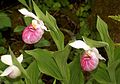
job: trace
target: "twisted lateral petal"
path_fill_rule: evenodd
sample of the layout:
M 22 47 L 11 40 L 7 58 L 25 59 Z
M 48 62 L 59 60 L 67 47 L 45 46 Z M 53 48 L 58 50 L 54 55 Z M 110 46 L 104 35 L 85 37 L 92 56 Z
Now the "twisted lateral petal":
M 39 19 L 36 15 L 31 12 L 30 12 L 25 8 L 21 8 L 23 9 L 18 10 L 19 12 L 27 17 L 31 17 L 37 20 L 39 20 Z
M 12 71 L 12 72 L 8 74 L 9 77 L 14 79 L 15 78 L 16 78 L 21 75 L 21 70 L 20 72 L 19 68 L 14 65 L 12 65 L 12 67 L 11 65 L 9 69 L 13 70 Z
M 11 55 L 2 55 L 1 57 L 1 61 L 7 65 L 13 65 L 12 60 L 12 59 Z
M 22 54 L 18 57 L 17 58 L 17 59 L 20 64 L 23 60 L 23 54 Z
M 69 44 L 71 46 L 78 49 L 83 48 L 85 50 L 89 50 L 90 48 L 86 43 L 81 40 L 77 40 Z
M 0 76 L 8 76 L 13 70 L 12 71 L 11 67 L 7 67 L 9 68 L 6 68 L 2 74 Z
M 101 56 L 96 48 L 92 48 L 92 50 L 96 55 L 97 58 L 101 60 L 107 60 L 105 58 Z

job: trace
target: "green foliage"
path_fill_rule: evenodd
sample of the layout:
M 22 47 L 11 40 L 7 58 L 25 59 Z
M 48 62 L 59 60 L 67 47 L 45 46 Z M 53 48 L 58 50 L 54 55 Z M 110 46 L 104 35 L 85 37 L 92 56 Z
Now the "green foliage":
M 76 11 L 76 15 L 79 17 L 80 21 L 80 31 L 77 36 L 79 39 L 82 39 L 82 36 L 84 36 L 88 37 L 89 36 L 91 31 L 90 30 L 88 26 L 87 20 L 88 14 L 89 16 L 90 5 L 88 4 L 82 4 L 78 10 Z
M 67 64 L 67 60 L 69 53 L 69 49 L 70 51 L 69 47 L 66 47 L 63 51 L 51 52 L 46 50 L 38 49 L 30 50 L 25 52 L 33 56 L 37 62 L 39 68 L 41 72 L 51 76 L 59 80 L 62 80 L 60 81 L 64 83 L 62 84 L 69 84 L 69 76 L 70 78 L 69 69 Z
M 67 62 L 67 60 L 69 55 L 70 49 L 68 45 L 67 45 L 64 50 L 60 51 L 57 51 L 53 53 L 53 56 L 56 62 L 56 63 L 59 68 L 62 75 L 62 78 L 64 79 L 60 80 L 64 83 L 62 84 L 69 84 L 70 76 L 69 68 Z
M 39 69 L 41 72 L 51 76 L 59 80 L 63 79 L 62 78 L 62 76 L 58 67 L 53 57 L 52 52 L 46 50 L 38 49 L 33 49 L 35 50 L 30 50 L 25 52 L 33 56 L 37 62 Z
M 46 25 L 50 31 L 50 33 L 53 39 L 57 46 L 58 50 L 63 50 L 64 48 L 64 37 L 63 33 L 59 30 L 58 26 L 57 26 L 55 18 L 52 16 L 47 12 L 46 11 L 46 15 L 42 13 L 42 12 L 34 2 L 33 0 L 33 5 L 35 12 L 40 19 L 43 20 Z
M 4 47 L 0 47 L 0 54 L 5 54 L 7 51 Z
M 35 48 L 45 47 L 46 46 L 50 46 L 50 42 L 47 40 L 43 38 L 39 41 L 39 42 L 34 45 Z
M 9 17 L 7 16 L 8 15 L 2 12 L 0 12 L 0 29 L 4 29 L 8 27 L 11 27 L 11 21 Z
M 109 61 L 107 62 L 109 63 L 108 67 L 104 70 L 102 70 L 102 72 L 100 70 L 99 74 L 96 75 L 99 77 L 94 77 L 99 79 L 95 79 L 100 82 L 105 82 L 103 83 L 108 84 L 108 82 L 111 82 L 109 84 L 119 84 L 119 82 L 117 78 L 120 76 L 120 75 L 115 73 L 118 73 L 119 69 L 119 67 L 118 67 L 120 63 L 120 60 L 118 56 L 120 55 L 120 53 L 117 51 L 119 51 L 119 47 L 115 48 L 114 43 L 111 39 L 108 32 L 108 27 L 106 23 L 98 16 L 97 21 L 97 29 L 101 37 L 102 41 L 108 43 L 108 46 L 105 47 L 108 57 Z M 105 71 L 106 69 L 109 74 L 110 81 L 107 76 L 107 74 L 105 78 L 99 75 L 102 73 L 104 73 L 105 76 Z M 99 71 L 98 69 L 97 72 Z
M 25 24 L 28 25 L 31 23 L 32 19 L 33 18 L 28 17 L 24 17 Z
M 116 69 L 115 76 L 116 74 L 116 84 L 119 84 L 120 82 L 119 77 L 120 79 L 120 62 Z
M 37 5 L 41 8 L 41 9 L 44 13 L 46 10 L 49 11 L 58 11 L 62 8 L 69 6 L 69 1 L 67 0 L 62 1 L 64 0 L 45 0 L 40 2 L 42 3 Z
M 76 56 L 73 61 L 69 64 L 70 70 L 70 80 L 69 84 L 84 84 L 84 80 L 85 82 L 84 77 L 82 71 L 80 67 L 80 56 Z
M 114 62 L 114 48 L 115 48 L 114 44 L 109 35 L 108 31 L 108 27 L 106 23 L 98 16 L 97 21 L 97 29 L 101 37 L 102 41 L 108 43 L 109 46 L 106 46 L 105 48 L 108 55 L 109 61 L 110 64 L 113 60 Z
M 107 16 L 115 20 L 120 21 L 120 15 L 117 15 L 113 16 Z
M 32 78 L 31 83 L 32 84 L 38 84 L 38 80 L 40 75 L 39 67 L 38 69 L 37 62 L 35 61 L 33 61 L 28 67 L 26 71 L 28 74 L 30 78 L 31 80 Z
M 26 1 L 24 0 L 18 0 L 18 1 L 28 8 L 30 11 L 30 7 L 28 6 Z M 31 1 L 32 0 L 30 0 L 30 1 Z
M 17 26 L 14 30 L 14 32 L 21 33 L 25 27 L 26 26 Z
M 113 84 L 110 79 L 109 74 L 106 69 L 100 68 L 98 68 L 96 72 L 93 76 L 93 79 L 97 80 L 100 84 Z M 101 73 L 102 73 L 102 74 L 101 75 Z M 103 74 L 104 74 L 104 75 L 103 76 Z
M 98 47 L 96 48 L 108 46 L 108 44 L 106 42 L 98 41 L 93 40 L 83 36 L 83 38 L 84 42 L 88 43 L 86 44 L 92 47 Z

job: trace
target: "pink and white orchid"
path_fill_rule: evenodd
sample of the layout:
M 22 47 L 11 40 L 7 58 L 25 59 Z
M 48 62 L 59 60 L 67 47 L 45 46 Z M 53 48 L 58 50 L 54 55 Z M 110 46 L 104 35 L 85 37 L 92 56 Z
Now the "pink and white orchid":
M 104 60 L 106 59 L 101 56 L 96 48 L 92 48 L 86 44 L 86 43 L 81 40 L 77 40 L 69 44 L 71 46 L 75 48 L 80 49 L 81 48 L 85 50 L 85 51 L 81 58 L 80 62 L 81 66 L 84 71 L 92 71 L 97 68 L 99 62 L 99 58 L 100 60 Z
M 0 76 L 7 76 L 13 79 L 21 75 L 21 72 L 18 67 L 13 64 L 11 55 L 2 55 L 1 57 L 1 61 L 5 64 L 10 66 L 9 67 L 5 69 L 1 75 Z M 19 63 L 21 63 L 23 59 L 23 55 L 21 54 L 17 59 Z
M 43 34 L 44 34 L 44 30 L 48 31 L 44 24 L 42 20 L 39 19 L 36 15 L 31 12 L 30 13 L 27 9 L 23 8 L 24 9 L 21 9 L 18 11 L 26 17 L 30 17 L 33 18 L 32 23 L 25 28 L 22 34 L 22 38 L 24 42 L 28 44 L 32 44 L 36 43 L 41 39 Z

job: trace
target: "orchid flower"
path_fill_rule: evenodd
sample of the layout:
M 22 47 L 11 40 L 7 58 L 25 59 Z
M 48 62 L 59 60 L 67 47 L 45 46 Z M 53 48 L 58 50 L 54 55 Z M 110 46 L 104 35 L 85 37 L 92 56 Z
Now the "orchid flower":
M 43 34 L 44 34 L 44 30 L 48 31 L 43 22 L 43 21 L 39 19 L 36 15 L 31 12 L 30 13 L 27 9 L 23 8 L 24 9 L 21 9 L 18 11 L 26 17 L 30 17 L 33 18 L 32 23 L 23 30 L 22 37 L 23 41 L 28 44 L 32 44 L 36 43 L 41 39 Z
M 21 75 L 21 72 L 18 67 L 13 64 L 11 55 L 2 55 L 1 57 L 1 61 L 5 64 L 10 66 L 6 68 L 0 76 L 7 76 L 14 79 L 15 78 Z M 19 63 L 21 63 L 23 59 L 23 55 L 21 54 L 17 59 Z
M 101 60 L 105 60 L 105 58 L 104 58 L 100 55 L 98 50 L 94 47 L 92 48 L 86 44 L 86 43 L 81 40 L 77 40 L 69 44 L 71 46 L 75 48 L 80 49 L 81 48 L 85 50 L 85 51 L 81 58 L 80 62 L 81 66 L 84 71 L 92 71 L 97 68 L 99 62 L 99 58 Z

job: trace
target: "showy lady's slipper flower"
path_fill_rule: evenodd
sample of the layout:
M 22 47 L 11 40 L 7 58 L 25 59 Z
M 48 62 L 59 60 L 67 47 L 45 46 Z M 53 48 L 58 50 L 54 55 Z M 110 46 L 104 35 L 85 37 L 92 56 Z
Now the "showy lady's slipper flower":
M 75 41 L 69 44 L 71 46 L 75 48 L 80 49 L 81 48 L 85 50 L 85 51 L 80 60 L 80 62 L 81 66 L 84 71 L 92 71 L 97 68 L 99 61 L 99 59 L 104 60 L 106 59 L 101 56 L 96 48 L 92 48 L 86 44 L 86 43 L 81 40 L 76 40 L 78 41 Z
M 44 25 L 43 21 L 39 19 L 36 15 L 31 12 L 30 13 L 27 9 L 23 8 L 24 9 L 21 9 L 18 11 L 27 17 L 32 17 L 33 18 L 32 23 L 23 30 L 22 37 L 23 41 L 28 44 L 32 44 L 36 43 L 41 39 L 43 34 L 44 34 L 44 30 L 48 31 L 46 27 Z
M 21 72 L 17 66 L 13 65 L 12 59 L 11 55 L 2 55 L 1 57 L 1 61 L 7 65 L 9 65 L 9 67 L 5 69 L 1 75 L 0 76 L 7 76 L 13 79 L 16 78 L 21 75 Z M 21 54 L 17 59 L 19 63 L 21 63 L 23 59 L 23 55 Z

